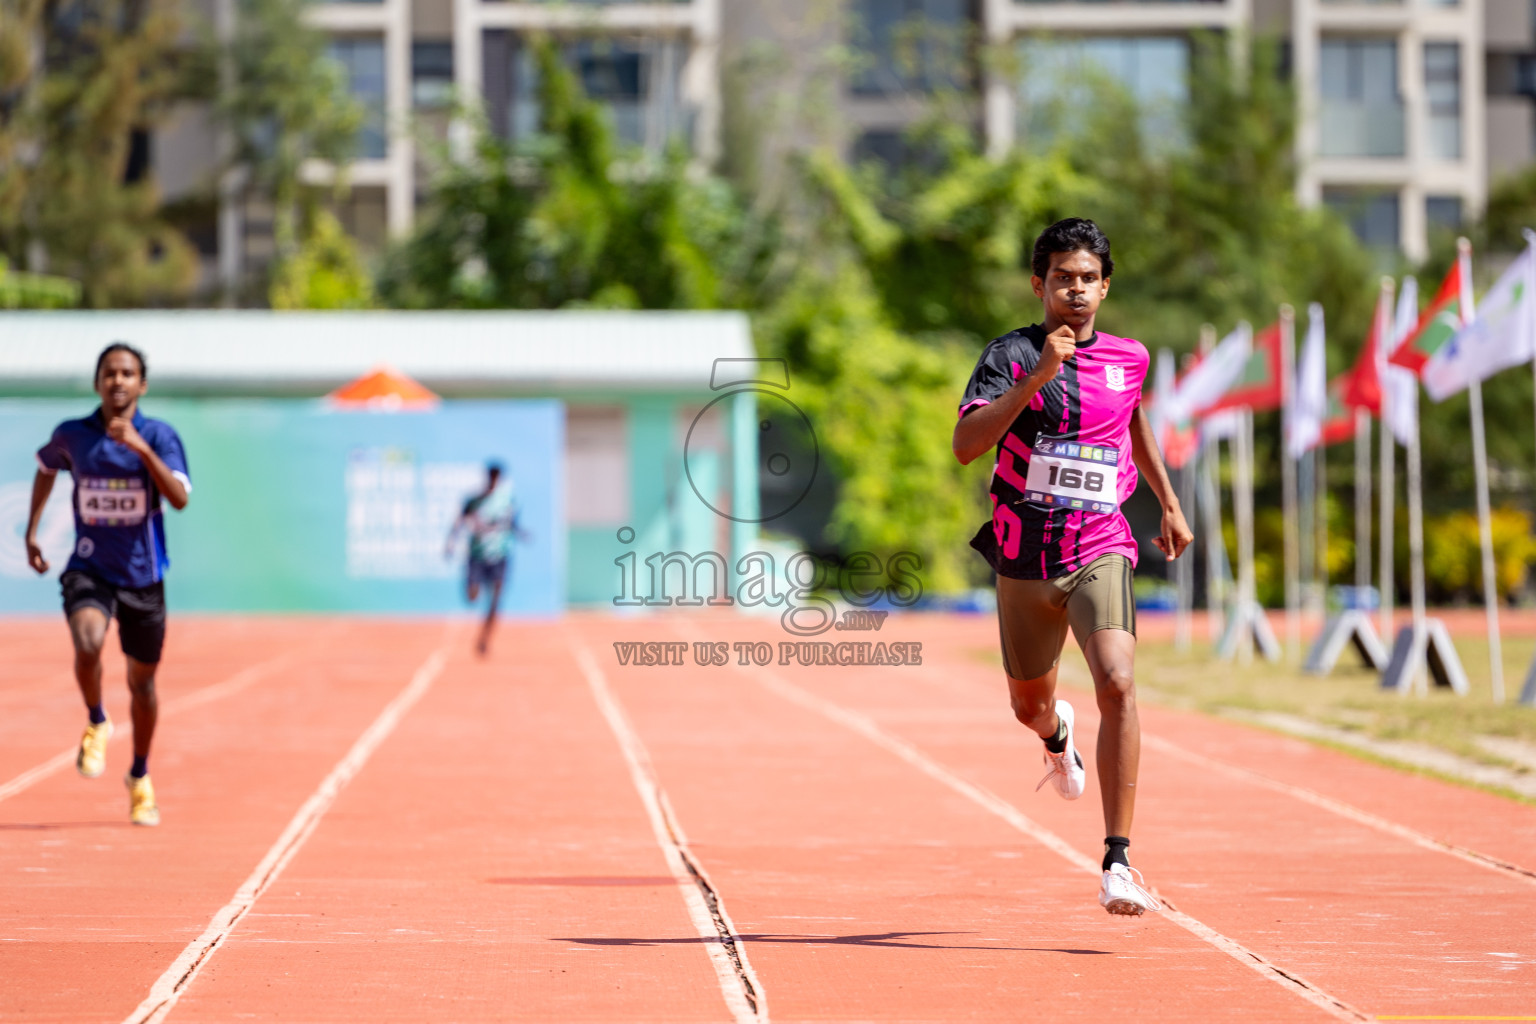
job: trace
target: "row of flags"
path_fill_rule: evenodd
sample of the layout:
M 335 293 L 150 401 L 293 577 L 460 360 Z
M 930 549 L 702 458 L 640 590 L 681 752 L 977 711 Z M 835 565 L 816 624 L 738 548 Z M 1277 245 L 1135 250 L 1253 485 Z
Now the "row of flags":
M 1320 304 L 1308 308 L 1308 329 L 1295 366 L 1287 455 L 1295 459 L 1313 448 L 1344 442 L 1354 436 L 1356 411 L 1362 409 L 1383 420 L 1403 446 L 1417 433 L 1417 387 L 1421 382 L 1430 397 L 1439 402 L 1498 372 L 1536 359 L 1536 238 L 1485 295 L 1474 317 L 1469 253 L 1463 250 L 1425 310 L 1419 311 L 1416 280 L 1404 277 L 1394 310 L 1379 302 L 1370 332 L 1353 366 L 1330 381 L 1326 376 L 1325 317 Z M 1254 335 L 1242 324 L 1179 376 L 1168 352 L 1160 353 L 1150 413 L 1167 462 L 1176 469 L 1187 463 L 1203 437 L 1228 436 L 1231 422 L 1223 413 L 1243 407 L 1259 412 L 1280 409 L 1286 400 L 1281 327 L 1279 322 Z
M 1401 688 L 1406 678 L 1420 679 L 1437 623 L 1425 617 L 1418 393 L 1420 385 L 1437 402 L 1467 390 L 1493 697 L 1499 703 L 1504 695 L 1481 382 L 1507 368 L 1536 361 L 1536 233 L 1526 231 L 1527 246 L 1477 305 L 1473 297 L 1470 243 L 1460 239 L 1457 260 L 1425 309 L 1420 310 L 1416 282 L 1405 277 L 1393 301 L 1394 282 L 1384 277 L 1368 337 L 1350 369 L 1327 380 L 1324 311 L 1318 303 L 1308 307 L 1308 329 L 1299 354 L 1295 352 L 1292 313 L 1283 307 L 1280 321 L 1254 336 L 1244 323 L 1178 375 L 1171 351 L 1160 351 L 1149 415 L 1169 466 L 1183 468 L 1209 442 L 1229 438 L 1240 474 L 1234 469 L 1234 503 L 1240 494 L 1252 508 L 1252 411 L 1284 410 L 1282 478 L 1287 529 L 1285 548 L 1288 624 L 1294 646 L 1299 628 L 1298 539 L 1291 524 L 1298 511 L 1296 462 L 1309 452 L 1351 438 L 1356 442 L 1356 542 L 1370 550 L 1370 416 L 1381 419 L 1382 630 L 1392 630 L 1390 529 L 1394 500 L 1392 440 L 1407 448 L 1412 626 L 1400 632 L 1383 684 Z M 1274 641 L 1252 599 L 1252 558 L 1240 558 L 1238 603 L 1228 618 L 1253 626 L 1255 644 Z M 1536 665 L 1534 661 L 1520 700 L 1536 705 Z M 1357 587 L 1368 587 L 1368 556 L 1357 563 Z M 1202 455 L 1207 480 L 1202 495 L 1211 489 L 1209 464 Z M 1205 498 L 1219 519 L 1219 501 Z

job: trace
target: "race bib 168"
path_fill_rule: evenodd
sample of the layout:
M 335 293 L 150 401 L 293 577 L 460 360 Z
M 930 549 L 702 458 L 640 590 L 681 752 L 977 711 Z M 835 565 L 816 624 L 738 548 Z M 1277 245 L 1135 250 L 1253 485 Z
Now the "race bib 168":
M 136 526 L 143 522 L 147 513 L 147 491 L 141 479 L 81 477 L 77 482 L 76 495 L 83 524 L 94 526 Z
M 1042 437 L 1038 439 L 1031 454 L 1024 497 L 1030 502 L 1097 513 L 1112 513 L 1118 506 L 1118 476 L 1119 450 Z

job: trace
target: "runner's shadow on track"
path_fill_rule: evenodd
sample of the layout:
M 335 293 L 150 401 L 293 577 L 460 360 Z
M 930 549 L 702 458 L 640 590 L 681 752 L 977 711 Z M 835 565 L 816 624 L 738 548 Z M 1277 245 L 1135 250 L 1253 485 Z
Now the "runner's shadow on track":
M 959 932 L 892 932 L 837 936 L 766 933 L 742 934 L 738 937 L 746 942 L 836 945 L 840 944 L 861 946 L 924 950 L 967 950 L 1049 952 L 1076 955 L 1112 955 L 1111 951 L 1086 949 L 934 944 L 897 941 L 909 937 L 971 934 Z M 597 946 L 646 946 L 668 944 L 695 944 L 720 941 L 714 938 L 690 937 L 658 939 L 653 938 L 574 937 L 551 940 Z

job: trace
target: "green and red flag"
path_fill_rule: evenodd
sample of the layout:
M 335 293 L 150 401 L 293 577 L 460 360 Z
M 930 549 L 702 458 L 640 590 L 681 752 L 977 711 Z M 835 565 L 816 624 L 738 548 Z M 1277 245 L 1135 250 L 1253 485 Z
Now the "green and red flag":
M 1423 311 L 1414 327 L 1391 355 L 1389 363 L 1409 369 L 1416 375 L 1420 375 L 1425 364 L 1450 341 L 1462 327 L 1461 303 L 1463 286 L 1460 259 L 1452 267 L 1428 307 Z
M 1382 410 L 1382 352 L 1390 346 L 1393 327 L 1392 310 L 1385 302 L 1378 301 L 1370 332 L 1351 372 L 1341 377 L 1341 381 L 1346 377 L 1343 401 L 1352 409 L 1363 408 L 1379 418 Z
M 1355 437 L 1356 409 L 1347 399 L 1357 372 L 1352 370 L 1341 374 L 1328 383 L 1327 404 L 1318 445 L 1323 447 L 1330 446 L 1351 440 Z
M 1236 380 L 1215 404 L 1202 412 L 1203 417 L 1231 408 L 1246 407 L 1256 412 L 1280 409 L 1283 399 L 1281 325 L 1277 322 L 1261 331 L 1254 339 L 1248 359 Z

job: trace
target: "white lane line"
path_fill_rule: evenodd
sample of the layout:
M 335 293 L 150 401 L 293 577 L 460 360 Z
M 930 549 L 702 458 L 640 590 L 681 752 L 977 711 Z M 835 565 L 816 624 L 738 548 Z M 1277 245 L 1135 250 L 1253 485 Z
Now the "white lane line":
M 1220 761 L 1191 751 L 1160 737 L 1143 734 L 1143 743 L 1173 757 L 1243 782 L 1258 785 L 1327 811 L 1354 822 L 1428 850 L 1453 856 L 1506 877 L 1536 885 L 1536 872 L 1492 856 L 1437 839 L 1430 835 L 1308 789 L 1280 781 L 1243 767 Z
M 1271 778 L 1253 770 L 1196 753 L 1159 736 L 1142 732 L 1143 743 L 1171 756 L 1222 774 L 1239 781 L 1255 784 L 1306 803 L 1427 850 L 1452 856 L 1467 862 L 1529 884 L 1536 885 L 1536 871 L 1485 853 L 1438 839 L 1433 836 L 1308 789 Z M 1092 693 L 1092 682 L 1073 666 L 1063 665 L 1063 673 L 1079 692 Z
M 992 792 L 956 774 L 908 742 L 888 732 L 870 718 L 826 700 L 770 672 L 759 670 L 740 670 L 778 696 L 856 732 L 1002 820 L 1064 858 L 1074 866 L 1097 877 L 1102 873 L 1100 865 L 1068 844 L 1065 840 L 1023 815 L 1017 808 Z M 1238 962 L 1337 1019 L 1352 1022 L 1364 1022 L 1376 1019 L 1337 999 L 1172 906 L 1160 893 L 1166 917 Z
M 226 938 L 302 847 L 340 793 L 418 700 L 428 691 L 446 663 L 454 632 L 416 671 L 407 685 L 391 700 L 295 814 L 286 828 L 228 903 L 215 913 L 204 932 L 190 943 L 157 980 L 142 1003 L 125 1018 L 124 1024 L 157 1024 L 164 1019 Z
M 649 754 L 590 652 L 573 635 L 570 646 L 598 706 L 615 737 L 628 766 L 633 783 L 652 825 L 656 840 L 683 897 L 690 918 L 715 971 L 724 1000 L 736 1024 L 767 1024 L 768 1014 L 765 992 L 748 962 L 744 944 L 698 858 L 688 849 L 687 840 L 656 777 Z
M 293 660 L 295 656 L 291 653 L 277 656 L 249 667 L 222 681 L 166 702 L 161 709 L 162 714 L 170 714 L 206 704 L 235 694 Z M 71 747 L 0 785 L 0 802 L 18 794 L 59 771 L 74 765 L 79 747 Z M 130 729 L 117 729 L 113 739 L 132 735 Z

